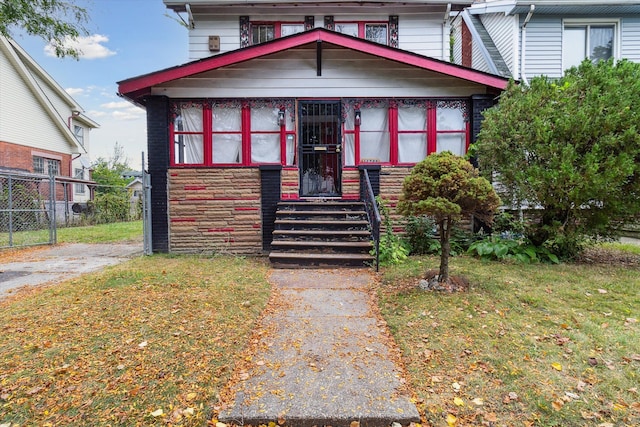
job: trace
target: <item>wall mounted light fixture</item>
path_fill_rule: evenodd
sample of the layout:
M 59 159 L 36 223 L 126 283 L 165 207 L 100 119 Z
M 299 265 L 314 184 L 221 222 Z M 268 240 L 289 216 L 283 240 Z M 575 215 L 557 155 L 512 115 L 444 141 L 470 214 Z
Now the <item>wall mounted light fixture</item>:
M 284 126 L 285 124 L 285 110 L 280 109 L 278 113 L 278 125 L 280 126 Z
M 360 126 L 361 124 L 361 111 L 359 110 L 355 110 L 355 116 L 354 118 L 355 126 Z

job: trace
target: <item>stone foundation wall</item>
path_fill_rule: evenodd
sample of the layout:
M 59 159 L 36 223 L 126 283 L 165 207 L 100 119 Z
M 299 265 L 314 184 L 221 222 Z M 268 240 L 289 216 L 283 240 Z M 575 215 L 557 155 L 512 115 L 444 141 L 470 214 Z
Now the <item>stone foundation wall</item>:
M 394 231 L 400 232 L 404 232 L 404 225 L 405 221 L 403 216 L 399 215 L 396 211 L 396 207 L 401 194 L 404 178 L 410 174 L 412 167 L 382 167 L 380 174 L 380 196 L 386 201 L 391 213 L 391 217 L 394 223 Z
M 360 171 L 357 169 L 344 169 L 342 172 L 342 198 L 350 200 L 358 200 L 360 197 Z
M 181 169 L 176 168 L 168 170 L 169 226 L 169 236 L 170 252 L 181 253 L 213 253 L 262 254 L 260 172 L 258 168 Z
M 299 171 L 297 167 L 295 168 L 283 168 L 281 175 L 281 198 L 284 200 L 299 199 L 300 182 L 299 179 Z

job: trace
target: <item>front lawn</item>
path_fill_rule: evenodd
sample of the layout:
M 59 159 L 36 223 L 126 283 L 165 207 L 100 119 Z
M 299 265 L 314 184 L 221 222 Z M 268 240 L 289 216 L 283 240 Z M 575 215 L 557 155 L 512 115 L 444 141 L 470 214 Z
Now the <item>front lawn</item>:
M 174 425 L 203 426 L 218 398 L 218 394 L 229 378 L 237 358 L 247 343 L 251 331 L 269 296 L 270 289 L 266 279 L 268 266 L 263 260 L 222 257 L 156 256 L 133 259 L 123 264 L 44 289 L 27 289 L 0 302 L 0 425 L 23 426 Z
M 619 267 L 612 265 L 564 265 L 489 263 L 466 257 L 451 258 L 452 273 L 466 276 L 471 282 L 470 292 L 453 294 L 421 291 L 414 285 L 427 268 L 437 268 L 439 261 L 436 257 L 411 258 L 406 264 L 387 268 L 381 273 L 380 300 L 382 311 L 403 353 L 418 403 L 428 425 L 563 426 L 593 425 L 606 427 L 640 425 L 640 324 L 640 269 L 638 265 Z

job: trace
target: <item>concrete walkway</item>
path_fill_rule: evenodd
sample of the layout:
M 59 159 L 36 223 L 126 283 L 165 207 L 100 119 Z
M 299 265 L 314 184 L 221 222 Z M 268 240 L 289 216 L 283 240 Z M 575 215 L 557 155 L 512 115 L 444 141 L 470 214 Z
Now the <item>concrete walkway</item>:
M 0 263 L 0 299 L 16 288 L 24 286 L 33 286 L 66 280 L 122 262 L 136 255 L 142 255 L 142 243 L 119 244 L 62 244 L 35 251 L 25 251 L 25 256 L 16 262 Z
M 400 369 L 395 362 L 398 356 L 388 335 L 385 323 L 378 316 L 369 293 L 373 278 L 367 270 L 274 270 L 270 278 L 276 295 L 268 312 L 258 327 L 252 357 L 247 359 L 236 374 L 238 381 L 232 388 L 233 401 L 218 416 L 220 422 L 239 425 L 254 425 L 267 424 L 271 421 L 297 427 L 326 426 L 349 426 L 355 421 L 361 426 L 387 427 L 395 422 L 405 425 L 419 421 L 419 414 L 411 400 Z

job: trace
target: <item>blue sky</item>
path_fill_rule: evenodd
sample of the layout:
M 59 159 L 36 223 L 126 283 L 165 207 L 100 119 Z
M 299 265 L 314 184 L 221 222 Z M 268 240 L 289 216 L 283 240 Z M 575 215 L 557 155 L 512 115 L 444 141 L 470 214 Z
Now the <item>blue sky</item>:
M 130 164 L 134 168 L 140 168 L 140 153 L 146 150 L 146 120 L 145 111 L 118 97 L 116 82 L 122 80 L 188 62 L 188 30 L 174 20 L 178 18 L 174 12 L 165 8 L 162 0 L 76 0 L 76 4 L 88 9 L 90 20 L 87 26 L 91 36 L 83 39 L 81 49 L 85 54 L 78 60 L 67 58 L 61 59 L 51 55 L 46 42 L 39 38 L 21 35 L 17 30 L 13 32 L 14 39 L 83 107 L 86 115 L 100 124 L 100 128 L 93 130 L 90 137 L 92 159 L 111 157 L 116 142 L 124 148 Z

